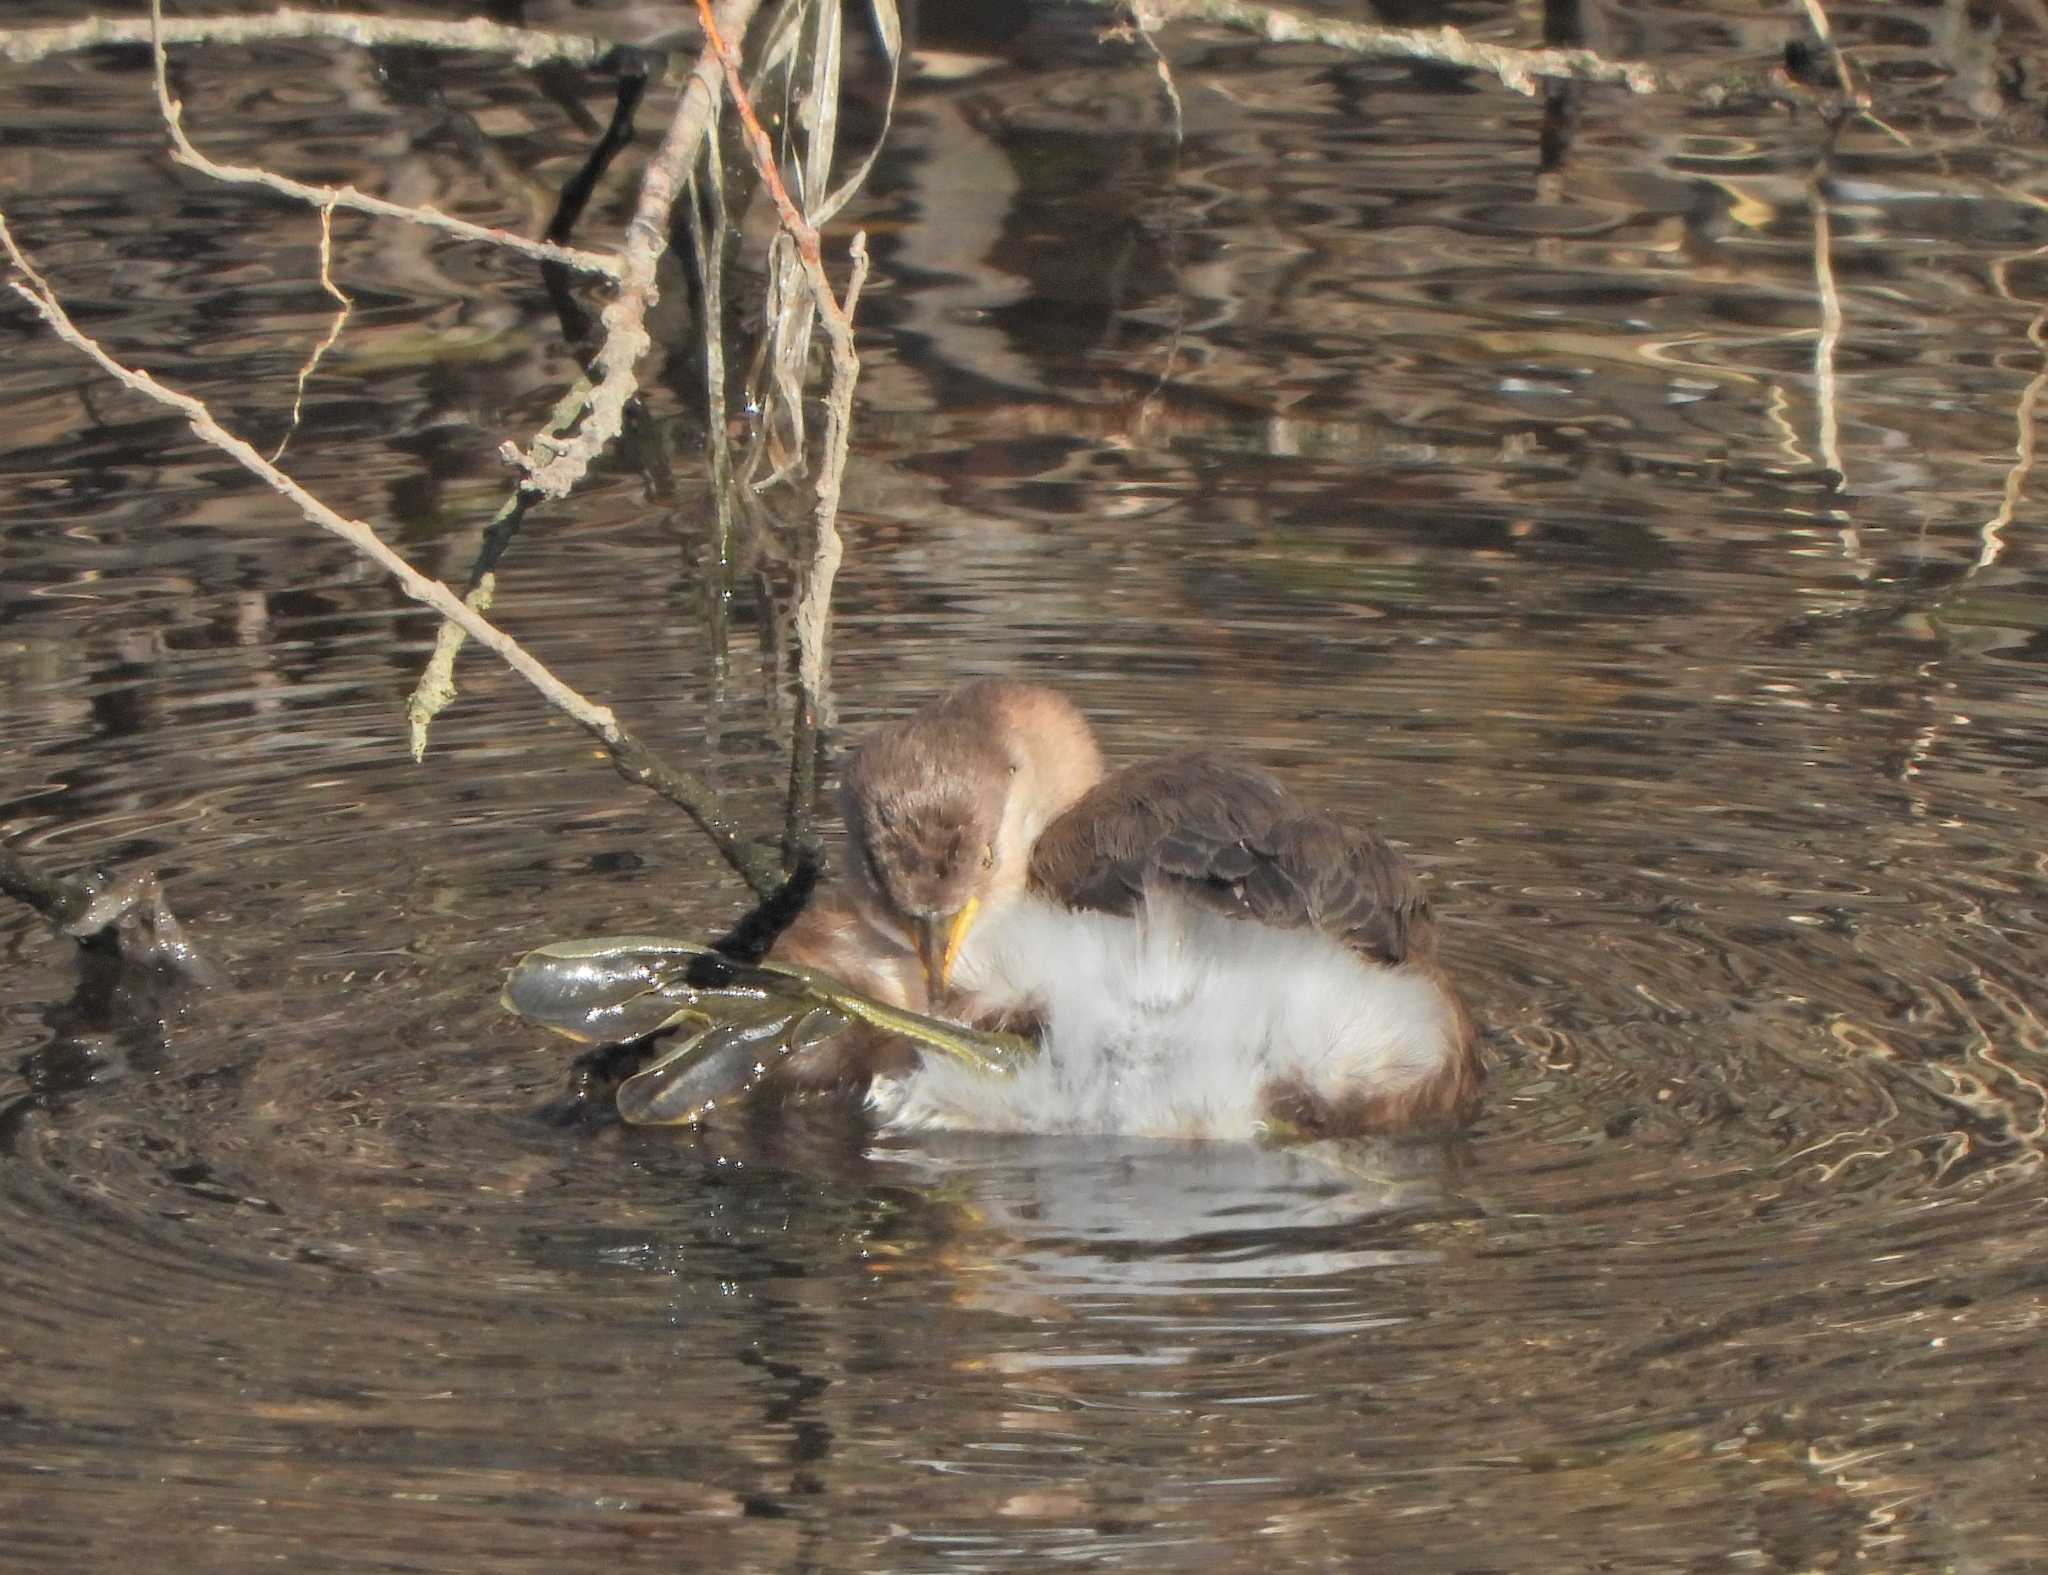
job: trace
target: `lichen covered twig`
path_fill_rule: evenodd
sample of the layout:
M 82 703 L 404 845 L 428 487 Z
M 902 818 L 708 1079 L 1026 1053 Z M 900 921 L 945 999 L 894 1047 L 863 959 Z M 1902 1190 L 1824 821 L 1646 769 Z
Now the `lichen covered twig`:
M 635 369 L 651 343 L 644 319 L 656 296 L 656 266 L 666 247 L 671 213 L 713 123 L 720 64 L 708 47 L 689 79 L 657 153 L 643 175 L 639 197 L 618 262 L 619 291 L 603 313 L 604 343 L 592 361 L 595 379 L 581 426 L 567 440 L 540 433 L 529 452 L 505 444 L 505 457 L 524 468 L 528 487 L 546 497 L 565 497 L 622 427 L 624 408 L 639 386 Z M 760 0 L 727 0 L 718 10 L 718 26 L 735 36 L 743 35 Z

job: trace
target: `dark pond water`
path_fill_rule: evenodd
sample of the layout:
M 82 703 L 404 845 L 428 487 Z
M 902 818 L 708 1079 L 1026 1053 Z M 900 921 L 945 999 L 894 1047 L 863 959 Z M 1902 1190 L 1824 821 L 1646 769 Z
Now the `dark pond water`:
M 624 787 L 576 731 L 479 658 L 424 767 L 406 758 L 400 707 L 435 633 L 412 603 L 213 453 L 8 309 L 0 499 L 0 834 L 53 874 L 154 866 L 236 988 L 162 1000 L 79 991 L 72 954 L 20 910 L 0 913 L 0 1556 L 17 1568 L 793 1568 L 2026 1569 L 2048 1560 L 2038 1449 L 2048 1031 L 2039 1013 L 2048 818 L 2048 599 L 2030 447 L 2048 283 L 2042 161 L 2024 126 L 1975 120 L 1935 51 L 1936 9 L 1835 9 L 1895 135 L 1742 101 L 1719 109 L 1598 89 L 1549 109 L 1469 74 L 1184 28 L 1165 38 L 1187 123 L 1179 151 L 1152 64 L 1087 9 L 1029 8 L 1007 38 L 962 38 L 936 13 L 857 221 L 875 252 L 837 621 L 836 704 L 848 735 L 965 674 L 1023 673 L 1066 686 L 1120 758 L 1222 737 L 1402 841 L 1431 872 L 1452 959 L 1488 1032 L 1488 1110 L 1455 1155 L 959 1140 L 883 1148 L 824 1114 L 725 1137 L 542 1125 L 566 1053 L 496 1007 L 500 971 L 531 944 L 603 931 L 715 932 L 745 897 L 680 817 Z M 270 446 L 284 434 L 296 370 L 328 326 L 308 215 L 170 166 L 139 53 L 103 51 L 0 73 L 0 183 L 13 227 L 86 326 Z M 459 581 L 506 480 L 495 447 L 534 430 L 572 372 L 544 293 L 525 263 L 344 215 L 335 270 L 358 303 L 285 462 L 434 572 Z M 681 340 L 649 403 L 681 458 L 670 498 L 615 464 L 521 539 L 497 613 L 547 660 L 775 823 L 787 686 L 758 638 L 774 603 L 742 574 L 723 669 L 707 630 L 701 421 Z M 177 57 L 201 145 L 531 230 L 609 102 L 602 81 L 558 97 L 478 56 L 430 63 L 431 95 L 350 48 L 295 43 Z M 1608 18 L 1608 47 L 1654 59 L 1764 66 L 1795 27 L 1752 10 L 1644 5 Z M 1476 4 L 1422 17 L 1535 43 L 1534 19 Z M 532 18 L 625 37 L 650 18 L 595 4 Z M 618 178 L 587 231 L 608 240 L 629 196 Z

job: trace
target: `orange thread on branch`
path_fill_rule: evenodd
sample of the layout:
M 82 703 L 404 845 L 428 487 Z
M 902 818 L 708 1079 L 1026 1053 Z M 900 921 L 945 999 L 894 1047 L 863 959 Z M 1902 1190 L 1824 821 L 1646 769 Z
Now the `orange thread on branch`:
M 843 329 L 850 328 L 846 311 L 832 292 L 825 276 L 819 235 L 794 202 L 781 178 L 771 139 L 759 120 L 743 83 L 739 61 L 717 27 L 709 0 L 696 0 L 708 47 L 717 56 L 726 80 L 728 92 L 741 117 L 756 164 L 776 206 L 783 225 L 796 244 L 819 304 Z
M 698 11 L 708 45 L 717 56 L 724 73 L 730 95 L 742 119 L 759 170 L 770 191 L 785 227 L 789 229 L 809 262 L 820 260 L 818 235 L 791 198 L 781 178 L 771 140 L 756 113 L 742 81 L 739 61 L 717 28 L 709 0 L 698 0 Z

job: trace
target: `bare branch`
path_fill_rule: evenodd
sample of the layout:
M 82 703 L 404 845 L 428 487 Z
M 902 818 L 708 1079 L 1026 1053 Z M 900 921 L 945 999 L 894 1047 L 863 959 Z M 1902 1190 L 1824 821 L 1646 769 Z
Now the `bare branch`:
M 2023 390 L 2015 414 L 2015 463 L 2008 470 L 1997 511 L 1979 528 L 1979 552 L 1972 573 L 1997 564 L 2006 549 L 2006 531 L 2013 523 L 2037 458 L 2036 417 L 2044 392 L 2048 390 L 2048 305 L 2038 305 L 2026 331 L 2026 338 L 2041 355 L 2041 362 Z M 1999 296 L 2017 301 L 2011 282 L 2012 263 L 2040 257 L 2047 248 L 1998 260 L 1991 273 Z
M 271 463 L 245 441 L 219 425 L 203 401 L 160 384 L 146 372 L 124 366 L 74 325 L 50 288 L 20 250 L 0 212 L 0 244 L 28 282 L 12 281 L 12 286 L 64 341 L 74 346 L 124 385 L 182 413 L 194 432 L 294 503 L 308 520 L 344 540 L 389 573 L 408 596 L 431 607 L 495 653 L 555 706 L 603 742 L 623 776 L 651 787 L 690 813 L 711 837 L 726 861 L 763 895 L 779 883 L 772 859 L 748 840 L 708 784 L 691 772 L 664 763 L 617 721 L 612 711 L 568 686 L 509 635 L 463 603 L 446 585 L 423 574 L 380 540 L 367 524 L 342 516 Z
M 323 287 L 340 305 L 326 336 L 314 349 L 297 374 L 291 413 L 285 433 L 270 457 L 273 464 L 280 460 L 300 422 L 306 386 L 325 355 L 338 341 L 353 309 L 353 300 L 335 281 L 332 275 L 332 207 L 323 206 L 320 210 L 320 242 L 319 251 L 320 281 Z
M 1810 26 L 1834 65 L 1836 75 L 1843 92 L 1856 108 L 1867 110 L 1871 102 L 1868 93 L 1858 85 L 1852 75 L 1847 57 L 1835 40 L 1828 18 L 1820 0 L 1802 0 L 1802 5 Z
M 827 400 L 824 456 L 819 469 L 814 508 L 815 534 L 809 570 L 797 616 L 800 682 L 807 693 L 820 699 L 821 719 L 829 726 L 832 719 L 826 700 L 829 662 L 829 624 L 832 593 L 843 550 L 836 522 L 850 446 L 853 392 L 860 371 L 849 320 L 870 268 L 864 233 L 856 233 L 850 247 L 852 269 L 843 303 L 831 303 L 828 289 L 822 316 L 827 328 L 831 375 Z M 813 288 L 825 289 L 821 266 Z
M 607 40 L 504 26 L 479 19 L 451 22 L 282 8 L 266 15 L 183 18 L 164 22 L 161 36 L 167 44 L 211 43 L 235 45 L 281 39 L 326 38 L 363 46 L 402 45 L 451 51 L 470 50 L 508 56 L 518 65 L 528 67 L 555 60 L 590 67 L 618 53 L 618 45 Z M 28 65 L 56 55 L 104 46 L 150 44 L 151 24 L 140 19 L 92 18 L 72 25 L 0 30 L 0 61 Z
M 650 345 L 644 317 L 657 296 L 656 267 L 667 244 L 670 214 L 714 119 L 720 66 L 713 50 L 707 46 L 690 76 L 661 145 L 643 176 L 639 198 L 619 262 L 619 291 L 602 315 L 606 339 L 591 363 L 597 378 L 581 428 L 565 442 L 540 433 L 529 452 L 506 443 L 504 457 L 526 470 L 529 486 L 546 497 L 567 496 L 622 425 L 625 407 L 638 389 L 635 367 Z M 760 0 L 724 0 L 716 24 L 734 37 L 743 36 Z
M 2048 329 L 2048 308 L 2044 308 L 2031 320 L 2025 337 L 2043 354 L 2044 364 L 2028 381 L 2015 412 L 2015 462 L 2008 471 L 1997 510 L 1979 529 L 1980 546 L 1975 568 L 1979 570 L 1997 564 L 2005 549 L 2005 531 L 2012 525 L 2036 460 L 2036 414 L 2048 383 L 2048 339 L 2044 339 L 2044 329 Z
M 62 933 L 71 934 L 70 927 L 90 905 L 91 894 L 73 885 L 48 878 L 34 870 L 9 848 L 0 843 L 0 895 L 20 901 L 41 915 Z
M 160 31 L 151 33 L 155 66 L 155 83 L 160 108 L 172 139 L 174 157 L 181 163 L 224 183 L 260 186 L 326 210 L 339 207 L 436 228 L 459 237 L 498 246 L 583 271 L 617 279 L 621 274 L 621 263 L 610 255 L 533 241 L 507 231 L 461 220 L 429 207 L 405 205 L 365 194 L 351 187 L 316 187 L 252 166 L 218 164 L 198 151 L 181 127 L 182 106 L 169 93 L 164 35 Z M 151 0 L 151 25 L 161 24 L 161 0 Z
M 831 597 L 843 550 L 836 523 L 850 441 L 853 394 L 860 370 L 851 321 L 870 266 L 863 233 L 856 233 L 850 248 L 852 270 L 843 300 L 835 295 L 823 265 L 819 233 L 797 206 L 782 180 L 774 150 L 746 91 L 736 50 L 728 43 L 706 0 L 697 0 L 709 48 L 723 66 L 727 91 L 742 121 L 750 151 L 799 258 L 827 338 L 831 375 L 827 398 L 825 447 L 816 486 L 812 548 L 797 616 L 800 703 L 794 740 L 791 842 L 798 840 L 796 821 L 811 795 L 815 727 L 831 724 L 828 683 Z
M 406 704 L 411 751 L 415 764 L 424 760 L 431 723 L 458 696 L 454 677 L 455 663 L 467 635 L 461 627 L 445 620 L 438 629 L 435 649 Z M 496 585 L 495 574 L 485 571 L 464 597 L 464 603 L 480 614 L 489 612 L 494 602 Z
M 1366 56 L 1417 58 L 1490 72 L 1512 91 L 1534 96 L 1540 76 L 1617 83 L 1640 95 L 1667 90 L 1673 85 L 1656 69 L 1637 62 L 1615 61 L 1585 49 L 1523 49 L 1477 42 L 1455 28 L 1388 28 L 1304 14 L 1280 6 L 1243 0 L 1089 0 L 1095 4 L 1134 12 L 1141 28 L 1149 32 L 1172 21 L 1206 21 L 1253 32 L 1275 42 L 1311 42 Z

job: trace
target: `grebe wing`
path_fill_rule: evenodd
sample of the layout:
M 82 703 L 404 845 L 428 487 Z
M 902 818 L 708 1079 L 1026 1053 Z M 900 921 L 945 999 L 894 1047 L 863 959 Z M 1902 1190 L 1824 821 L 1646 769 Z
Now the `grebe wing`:
M 1389 965 L 1426 958 L 1433 950 L 1434 927 L 1421 884 L 1403 856 L 1376 833 L 1353 829 L 1302 804 L 1266 771 L 1206 752 L 1173 756 L 1121 770 L 1100 782 L 1046 829 L 1032 851 L 1032 887 L 1069 907 L 1128 914 L 1153 890 L 1173 891 L 1215 911 L 1280 928 L 1316 927 L 1361 953 Z

